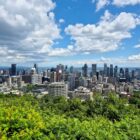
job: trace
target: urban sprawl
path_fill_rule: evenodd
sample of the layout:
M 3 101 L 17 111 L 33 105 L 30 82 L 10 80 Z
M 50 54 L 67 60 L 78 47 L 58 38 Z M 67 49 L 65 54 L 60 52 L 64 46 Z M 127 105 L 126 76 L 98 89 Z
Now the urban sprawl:
M 79 98 L 82 100 L 92 99 L 94 93 L 99 93 L 103 95 L 105 97 L 110 93 L 115 93 L 120 97 L 125 97 L 129 98 L 134 95 L 132 94 L 136 91 L 140 91 L 140 69 L 136 68 L 135 69 L 125 68 L 120 68 L 117 66 L 114 67 L 111 63 L 109 66 L 105 63 L 103 68 L 99 70 L 96 63 L 91 65 L 91 69 L 89 69 L 87 64 L 83 64 L 85 65 L 81 68 L 81 70 L 76 69 L 72 66 L 68 68 L 68 67 L 61 64 L 57 65 L 55 68 L 51 68 L 41 71 L 39 71 L 38 65 L 34 64 L 33 68 L 31 68 L 27 70 L 22 69 L 18 70 L 16 64 L 11 64 L 11 68 L 10 68 L 6 70 L 1 68 L 0 71 L 0 93 L 7 94 L 15 94 L 19 95 L 27 93 L 30 93 L 37 96 L 37 97 L 41 97 L 47 94 L 51 95 L 52 96 L 64 96 L 67 98 Z

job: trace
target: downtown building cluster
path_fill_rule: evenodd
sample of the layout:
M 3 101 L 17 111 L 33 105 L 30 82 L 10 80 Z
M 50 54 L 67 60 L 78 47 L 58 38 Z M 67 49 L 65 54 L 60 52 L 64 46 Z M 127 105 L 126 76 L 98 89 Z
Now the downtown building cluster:
M 6 70 L 1 68 L 0 73 L 0 92 L 7 94 L 15 89 L 19 93 L 26 90 L 27 85 L 32 84 L 30 85 L 35 85 L 35 88 L 31 90 L 34 94 L 38 95 L 45 94 L 49 94 L 53 96 L 64 96 L 67 98 L 80 98 L 81 100 L 92 99 L 92 95 L 95 93 L 100 93 L 104 96 L 107 96 L 108 93 L 113 92 L 117 93 L 120 96 L 126 96 L 128 97 L 132 95 L 134 91 L 140 91 L 140 69 L 120 68 L 117 66 L 113 66 L 111 63 L 110 65 L 104 64 L 103 68 L 99 68 L 98 69 L 97 64 L 92 64 L 90 68 L 86 63 L 82 68 L 75 68 L 72 66 L 68 68 L 68 67 L 61 64 L 58 65 L 54 68 L 45 69 L 41 70 L 38 68 L 37 64 L 34 64 L 33 68 L 27 69 L 21 68 L 23 69 L 18 69 L 16 64 L 12 64 L 10 68 Z

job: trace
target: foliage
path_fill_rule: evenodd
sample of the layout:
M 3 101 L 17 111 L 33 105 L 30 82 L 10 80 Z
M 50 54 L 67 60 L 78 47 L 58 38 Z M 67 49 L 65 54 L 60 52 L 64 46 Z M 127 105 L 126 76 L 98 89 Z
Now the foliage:
M 93 101 L 89 100 L 89 101 L 82 102 L 78 99 L 67 100 L 63 97 L 52 97 L 47 95 L 40 99 L 38 99 L 30 95 L 19 96 L 13 95 L 6 95 L 0 94 L 0 139 L 3 140 L 57 140 L 113 140 L 133 140 L 131 139 L 140 140 L 140 110 L 138 105 L 136 105 L 140 100 L 139 96 L 135 96 L 131 99 L 135 98 L 136 102 L 126 99 L 122 99 L 118 98 L 115 94 L 110 94 L 106 99 L 99 95 L 95 95 Z

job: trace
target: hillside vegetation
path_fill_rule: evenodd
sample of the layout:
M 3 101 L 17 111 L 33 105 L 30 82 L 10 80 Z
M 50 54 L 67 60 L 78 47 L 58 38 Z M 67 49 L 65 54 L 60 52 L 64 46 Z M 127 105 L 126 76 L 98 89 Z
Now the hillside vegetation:
M 40 99 L 37 98 L 30 95 L 19 96 L 11 95 L 6 95 L 0 94 L 0 140 L 62 140 L 140 140 L 140 98 L 138 93 L 133 98 L 129 99 L 122 99 L 118 98 L 115 94 L 110 94 L 108 98 L 103 99 L 99 94 L 95 95 L 93 101 L 88 101 L 82 102 L 78 99 L 67 100 L 63 97 L 54 97 L 46 96 Z

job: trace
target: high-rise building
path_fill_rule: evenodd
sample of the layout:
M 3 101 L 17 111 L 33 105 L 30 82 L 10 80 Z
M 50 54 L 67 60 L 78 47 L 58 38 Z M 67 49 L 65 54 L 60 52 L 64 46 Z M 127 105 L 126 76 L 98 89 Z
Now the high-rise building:
M 75 80 L 76 76 L 73 74 L 74 75 L 69 75 L 68 80 L 69 86 L 69 90 L 74 90 L 75 88 Z
M 107 67 L 107 77 L 111 76 L 110 75 L 110 69 L 111 68 Z
M 38 74 L 34 74 L 36 75 L 31 75 L 31 84 L 42 84 L 42 76 Z
M 74 72 L 74 67 L 72 65 L 69 70 L 71 74 L 72 73 Z
M 101 75 L 99 75 L 98 78 L 98 82 L 101 83 L 103 82 L 103 79 Z
M 12 86 L 12 83 L 10 75 L 7 79 L 7 86 L 10 87 Z
M 118 76 L 118 66 L 115 66 L 114 69 L 114 77 L 117 78 Z
M 96 75 L 97 69 L 97 64 L 92 64 L 92 76 Z
M 49 94 L 53 96 L 63 96 L 67 97 L 68 93 L 68 85 L 62 82 L 56 82 L 49 84 L 48 91 Z
M 17 64 L 11 64 L 11 75 L 14 76 L 15 76 L 17 72 L 16 65 Z
M 135 77 L 135 70 L 132 70 L 131 74 L 131 78 L 134 79 Z
M 107 74 L 107 64 L 105 62 L 104 67 L 104 75 L 106 78 Z
M 38 65 L 36 64 L 34 64 L 34 67 L 36 70 L 37 75 L 39 71 L 38 70 Z
M 120 78 L 124 78 L 125 77 L 125 73 L 123 68 L 120 68 L 120 74 L 119 72 Z
M 125 68 L 125 77 L 128 82 L 130 78 L 129 72 L 129 69 L 127 68 Z
M 113 77 L 114 76 L 113 69 L 113 64 L 110 64 L 110 77 Z
M 57 77 L 56 75 L 57 78 L 57 82 L 60 82 L 64 80 L 63 78 L 64 70 L 64 65 L 60 64 L 58 66 L 57 64 L 56 73 Z
M 59 72 L 61 71 L 62 74 L 64 71 L 64 65 L 60 64 L 58 65 L 57 66 L 56 71 Z
M 50 82 L 56 82 L 56 72 L 54 70 L 52 73 L 51 71 L 50 78 Z
M 80 77 L 79 80 L 79 86 L 87 87 L 88 85 L 87 78 L 85 77 Z
M 87 64 L 83 64 L 85 65 L 82 67 L 83 76 L 86 77 L 88 76 L 88 68 Z

